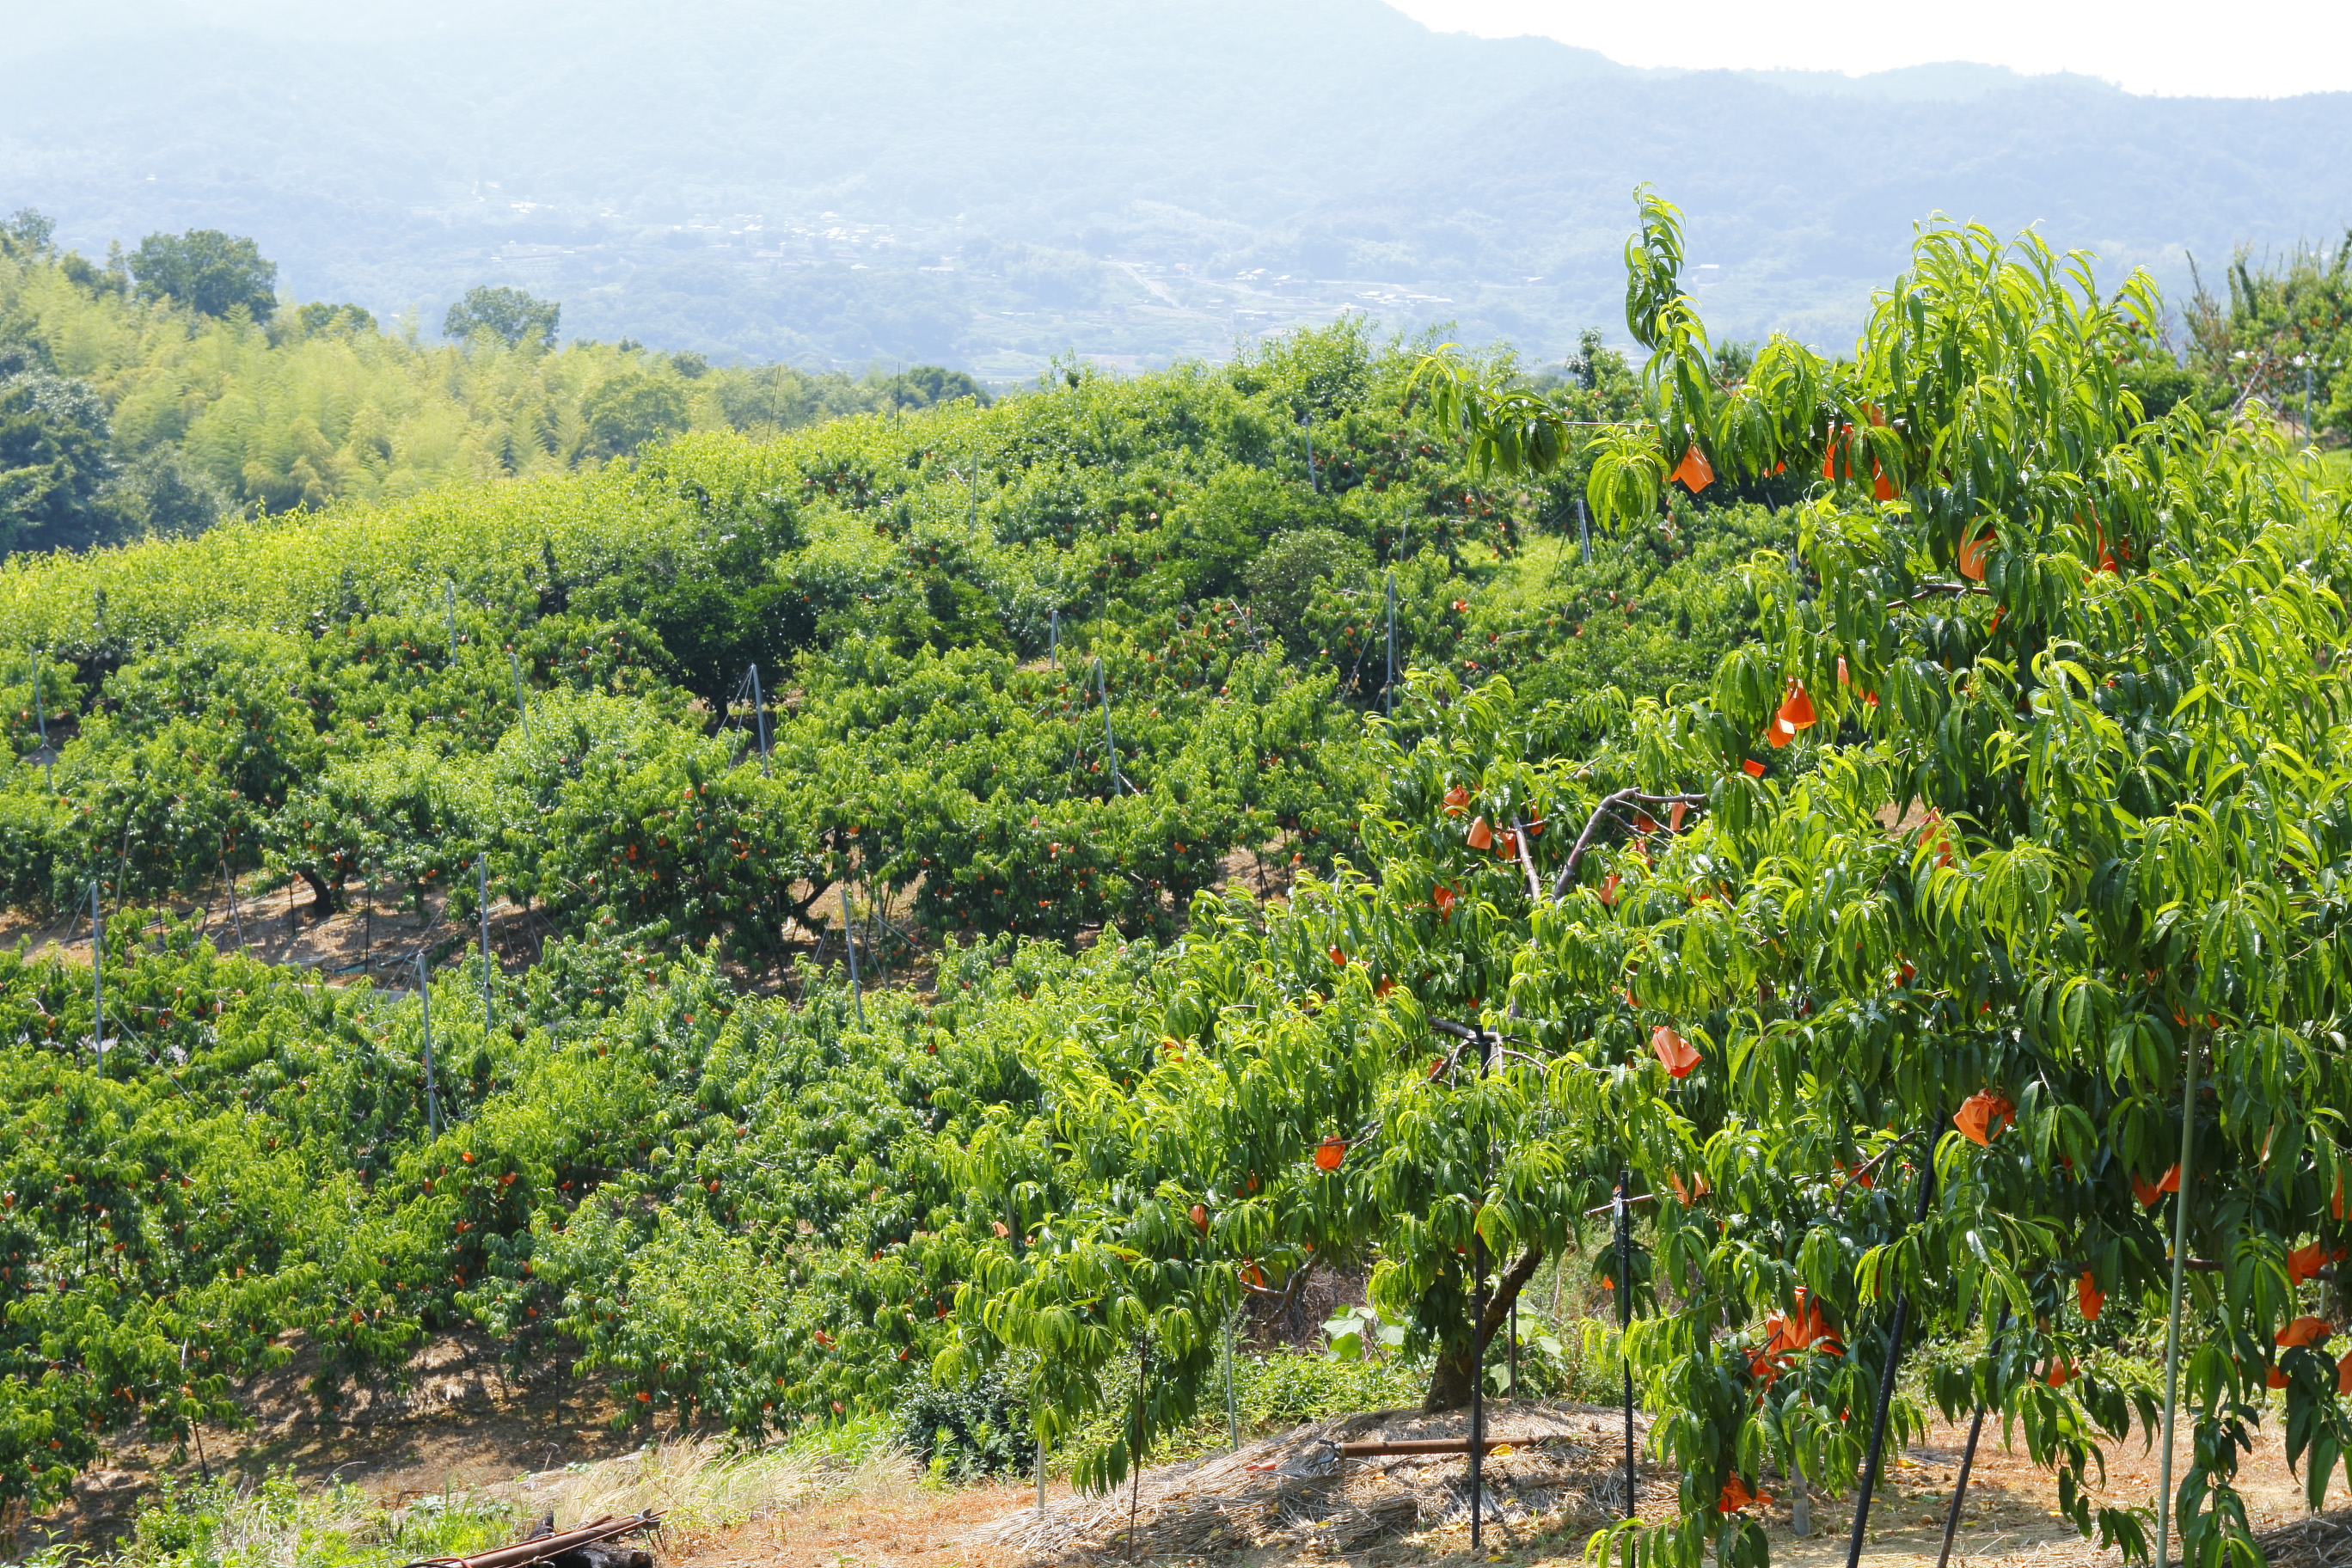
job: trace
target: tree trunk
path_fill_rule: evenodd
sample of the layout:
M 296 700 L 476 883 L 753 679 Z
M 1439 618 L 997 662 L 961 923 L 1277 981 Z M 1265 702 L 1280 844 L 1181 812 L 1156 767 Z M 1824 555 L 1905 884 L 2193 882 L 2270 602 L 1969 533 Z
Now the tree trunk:
M 315 870 L 308 868 L 298 868 L 299 873 L 310 889 L 313 897 L 312 912 L 315 918 L 324 919 L 335 912 L 339 904 L 338 890 Z
M 1532 1247 L 1502 1276 L 1489 1302 L 1476 1341 L 1447 1347 L 1439 1353 L 1423 1407 L 1423 1414 L 1433 1414 L 1464 1407 L 1471 1402 L 1477 1345 L 1490 1342 L 1506 1323 L 1519 1291 L 1537 1270 L 1544 1256 L 1541 1247 Z

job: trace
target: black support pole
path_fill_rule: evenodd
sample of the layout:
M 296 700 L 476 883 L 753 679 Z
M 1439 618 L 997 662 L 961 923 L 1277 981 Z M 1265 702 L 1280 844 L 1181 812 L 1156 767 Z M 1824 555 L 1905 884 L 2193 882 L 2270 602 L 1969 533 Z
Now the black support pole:
M 1630 1168 L 1623 1168 L 1615 1196 L 1615 1239 L 1618 1267 L 1617 1279 L 1621 1327 L 1621 1365 L 1622 1373 L 1626 1517 L 1629 1521 L 1639 1517 L 1636 1498 L 1636 1448 L 1634 1394 L 1627 1346 L 1633 1308 L 1630 1276 L 1630 1216 L 1629 1212 Z
M 1485 1323 L 1486 1260 L 1482 1234 L 1476 1229 L 1475 1210 L 1471 1248 L 1473 1358 L 1468 1463 L 1471 1543 L 1474 1552 L 1481 1549 L 1483 1517 L 1483 1448 L 1486 1433 L 1483 1393 L 1486 1339 Z M 1479 1037 L 1479 1075 L 1482 1084 L 1490 1062 L 1490 1045 L 1484 1033 Z M 1482 1144 L 1480 1207 L 1484 1203 L 1487 1160 Z
M 1883 1444 L 1907 1322 L 1909 1304 L 1907 1294 L 1898 1289 L 1889 1330 L 1888 1346 L 1875 1405 L 1871 1437 L 1858 1485 L 1848 1552 L 1847 1568 L 1859 1568 L 1873 1495 L 1881 1467 Z M 1934 1197 L 1935 1124 L 1931 1123 L 1927 1134 L 1919 1197 L 1914 1224 L 1924 1223 Z

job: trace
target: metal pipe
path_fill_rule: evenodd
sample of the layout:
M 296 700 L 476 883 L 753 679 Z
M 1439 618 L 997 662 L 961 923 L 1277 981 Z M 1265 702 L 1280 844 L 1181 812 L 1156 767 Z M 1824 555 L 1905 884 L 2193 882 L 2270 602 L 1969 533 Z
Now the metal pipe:
M 524 741 L 528 742 L 530 737 L 524 683 L 520 672 L 519 660 L 509 648 L 509 663 L 515 689 L 520 723 Z
M 1135 1563 L 1138 1549 L 1140 1472 L 1142 1468 L 1143 1437 L 1142 1433 L 1144 1386 L 1148 1377 L 1148 1341 L 1138 1341 L 1138 1379 L 1134 1399 L 1134 1420 L 1129 1454 L 1130 1514 L 1128 1536 L 1128 1560 L 1130 1564 Z
M 1889 1341 L 1875 1406 L 1871 1437 L 1858 1485 L 1848 1552 L 1847 1568 L 1859 1568 L 1870 1508 L 1882 1460 L 1883 1446 L 1908 1315 L 1909 1295 L 1898 1289 L 1889 1332 Z M 1923 1162 L 1920 1194 L 1915 1224 L 1924 1223 L 1933 1199 L 1935 1174 L 1935 1138 L 1931 1122 Z
M 1387 656 L 1387 671 L 1383 692 L 1383 715 L 1392 715 L 1396 667 L 1397 638 L 1396 634 L 1396 595 L 1392 565 L 1386 574 Z
M 492 965 L 488 910 L 487 868 L 486 851 L 478 851 L 477 858 L 478 910 L 479 914 L 482 995 L 484 1007 L 484 1024 L 486 1034 L 491 1026 L 493 1016 L 491 979 Z
M 1234 1388 L 1234 1342 L 1240 1309 L 1237 1303 L 1234 1311 L 1229 1314 L 1225 1324 L 1224 1365 L 1225 1399 L 1229 1432 L 1229 1446 L 1233 1451 L 1239 1450 L 1237 1415 Z
M 1478 1230 L 1474 1210 L 1472 1246 L 1472 1297 L 1473 1361 L 1468 1459 L 1471 1545 L 1474 1552 L 1482 1548 L 1483 1487 L 1482 1464 L 1485 1448 L 1484 1375 L 1486 1283 L 1486 1255 L 1482 1231 Z M 1480 1039 L 1479 1078 L 1483 1083 L 1491 1061 L 1491 1044 L 1484 1034 Z M 1480 1207 L 1484 1207 L 1489 1150 L 1482 1142 Z
M 771 777 L 768 734 L 758 667 L 755 662 L 750 668 L 751 694 L 755 723 L 756 737 L 763 777 Z
M 429 1127 L 436 1138 L 440 1134 L 441 1127 L 438 1112 L 429 1009 L 429 970 L 426 952 L 420 951 L 415 958 L 423 1027 L 423 1058 Z
M 1986 1414 L 1984 1405 L 1979 1401 L 1974 1411 L 1970 1428 L 1944 1530 L 1937 1568 L 1948 1568 Z
M 93 1040 L 97 1070 L 103 1075 L 105 1047 L 105 1026 L 102 981 L 103 933 L 100 883 L 94 878 L 90 885 L 90 910 L 92 924 L 92 964 L 94 1011 L 94 1028 Z
M 2199 1060 L 2193 1037 L 2187 1053 L 2183 1096 L 2183 1125 L 2179 1190 L 2175 1196 L 2175 1228 L 2166 1351 L 2166 1394 L 2159 1471 L 2159 1488 L 2155 1568 L 2167 1568 L 2169 1543 L 2172 1458 L 2176 1426 L 2181 1311 L 2189 1250 L 2189 1215 L 2193 1179 L 2193 1137 Z
M 860 1027 L 865 1026 L 862 1005 L 862 993 L 856 951 L 854 923 L 847 884 L 841 885 L 841 900 L 844 925 L 844 931 L 856 1018 Z
M 1475 1218 L 1472 1243 L 1473 1345 L 1470 1436 L 1468 1442 L 1471 1546 L 1474 1552 L 1482 1549 L 1482 1460 L 1486 1447 L 1483 1393 L 1484 1371 L 1485 1249 L 1481 1234 L 1475 1228 Z
M 1108 697 L 1107 678 L 1101 658 L 1097 656 L 1095 662 L 1095 673 L 1097 679 L 1106 738 L 1106 745 L 1114 787 L 1114 797 L 1126 786 L 1120 773 L 1112 726 L 1110 707 Z
M 1418 1455 L 1445 1455 L 1469 1453 L 1472 1442 L 1466 1438 L 1369 1440 L 1339 1443 L 1337 1447 L 1345 1458 L 1364 1458 Z M 1489 1452 L 1504 1447 L 1528 1447 L 1545 1441 L 1573 1441 L 1572 1434 L 1549 1433 L 1533 1436 L 1513 1437 L 1485 1437 L 1480 1440 L 1481 1450 Z
M 1626 1519 L 1637 1519 L 1634 1394 L 1629 1350 L 1632 1297 L 1630 1275 L 1630 1217 L 1628 1197 L 1632 1173 L 1629 1168 L 1621 1168 L 1621 1179 L 1615 1194 L 1615 1237 L 1621 1334 L 1620 1349 L 1622 1386 Z
M 608 1518 L 565 1531 L 465 1557 L 439 1557 L 424 1559 L 406 1564 L 404 1568 L 521 1568 L 580 1547 L 659 1527 L 661 1516 L 649 1510 L 639 1515 L 618 1519 Z
M 45 785 L 54 794 L 54 755 L 49 747 L 47 732 L 41 675 L 42 652 L 37 649 L 33 657 L 33 686 L 37 731 L 40 741 L 40 750 L 45 777 Z

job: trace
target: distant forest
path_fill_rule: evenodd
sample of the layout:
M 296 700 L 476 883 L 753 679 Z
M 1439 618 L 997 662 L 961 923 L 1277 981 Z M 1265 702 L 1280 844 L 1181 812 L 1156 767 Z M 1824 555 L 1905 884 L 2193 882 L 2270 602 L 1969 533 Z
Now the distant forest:
M 783 364 L 713 365 L 694 352 L 656 353 L 631 342 L 560 341 L 562 306 L 505 285 L 476 287 L 443 315 L 436 342 L 415 321 L 385 325 L 355 303 L 282 303 L 275 290 L 277 270 L 251 239 L 211 230 L 154 236 L 99 263 L 55 246 L 48 218 L 26 209 L 0 226 L 0 552 L 85 547 L 153 533 L 194 533 L 226 515 L 322 508 L 339 500 L 394 500 L 442 483 L 544 475 L 631 457 L 646 445 L 696 430 L 773 434 L 850 414 L 908 410 L 990 395 L 967 374 L 936 366 L 812 374 Z
M 386 325 L 357 303 L 286 300 L 277 290 L 277 268 L 253 239 L 212 229 L 152 235 L 97 262 L 57 245 L 50 218 L 26 208 L 0 224 L 0 555 L 197 532 L 222 518 L 399 500 L 441 484 L 541 476 L 608 463 L 693 431 L 772 436 L 842 416 L 912 411 L 992 394 L 968 372 L 932 365 L 814 374 L 780 363 L 714 363 L 698 353 L 562 337 L 564 305 L 504 284 L 476 285 L 444 313 L 434 335 L 415 320 Z M 2332 445 L 2352 427 L 2351 236 L 2332 250 L 2302 246 L 2265 265 L 2242 253 L 2177 308 L 2182 342 L 2158 344 L 2128 372 L 2151 416 L 2186 397 L 2220 411 L 2257 400 Z M 1524 386 L 1594 385 L 1617 358 L 1588 325 L 1574 353 L 1547 366 L 1497 349 Z M 1739 375 L 1754 347 L 1736 341 L 1720 346 L 1725 375 Z

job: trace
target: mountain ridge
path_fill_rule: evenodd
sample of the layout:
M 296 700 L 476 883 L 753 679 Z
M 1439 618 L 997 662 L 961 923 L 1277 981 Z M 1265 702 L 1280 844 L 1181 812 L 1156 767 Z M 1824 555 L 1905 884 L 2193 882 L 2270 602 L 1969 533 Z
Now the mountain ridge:
M 1083 5 L 903 0 L 842 12 L 806 1 L 688 0 L 652 23 L 613 0 L 320 8 L 245 1 L 110 0 L 68 40 L 54 24 L 0 56 L 17 89 L 0 101 L 0 203 L 52 212 L 63 240 L 94 253 L 153 229 L 214 226 L 256 236 L 292 290 L 430 321 L 473 283 L 512 282 L 563 300 L 566 329 L 710 353 L 854 362 L 883 356 L 961 358 L 999 375 L 1033 374 L 1059 350 L 1146 364 L 1360 307 L 1405 330 L 1452 319 L 1466 336 L 1508 335 L 1539 358 L 1563 353 L 1581 327 L 1618 328 L 1616 259 L 1636 182 L 1653 183 L 1685 205 L 1710 310 L 1735 336 L 1781 328 L 1831 344 L 1853 333 L 1871 285 L 1896 269 L 1913 223 L 1937 210 L 2101 250 L 2103 281 L 2144 264 L 2178 293 L 2190 256 L 2331 237 L 2352 215 L 2352 187 L 2324 152 L 2352 140 L 2352 93 L 2276 100 L 2143 98 L 2087 77 L 2036 77 L 1951 62 L 1849 79 L 1818 72 L 1639 70 L 1555 40 L 1434 33 L 1377 0 Z

